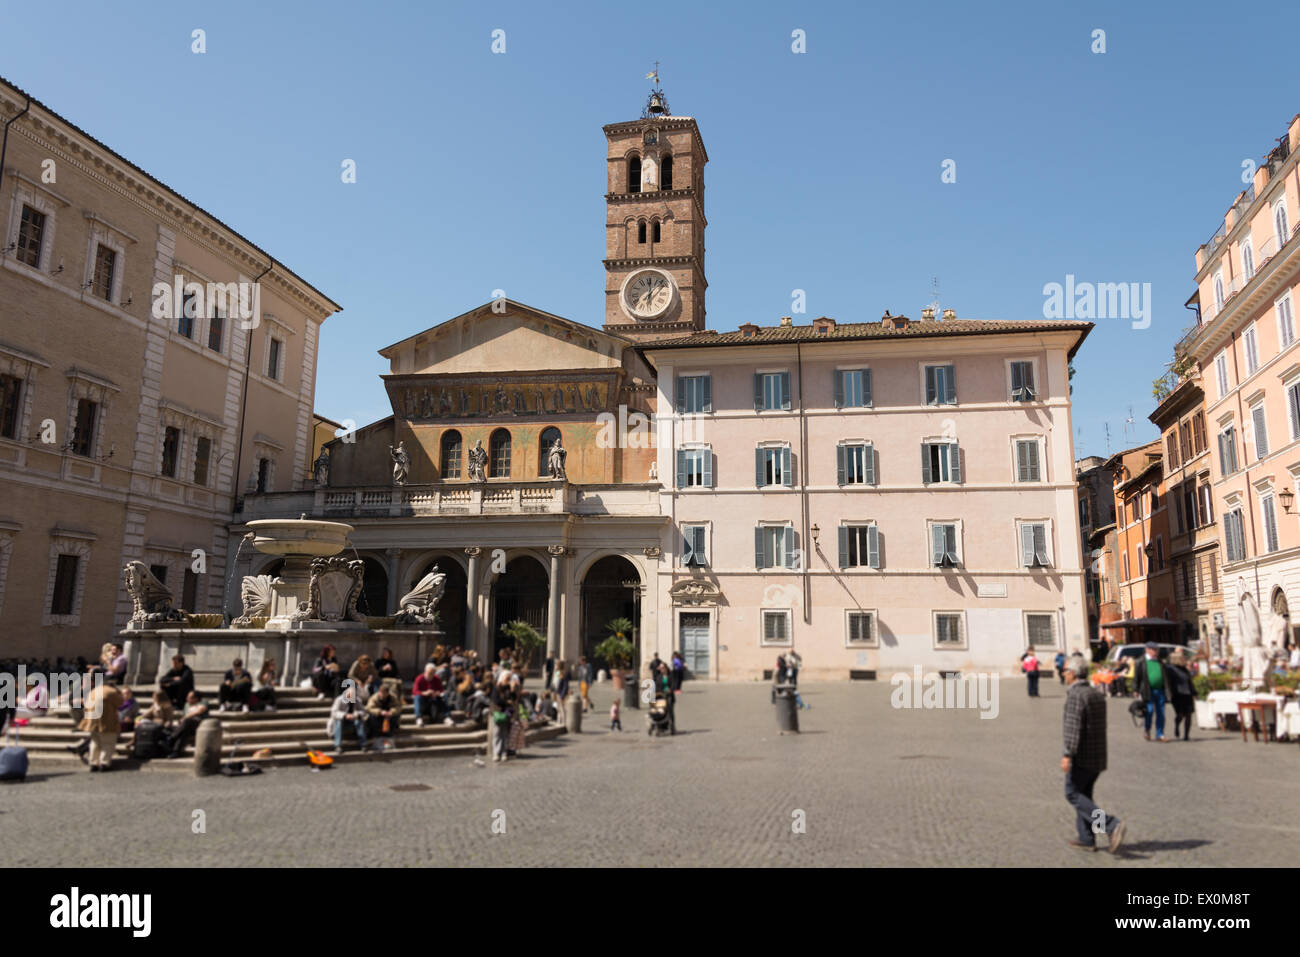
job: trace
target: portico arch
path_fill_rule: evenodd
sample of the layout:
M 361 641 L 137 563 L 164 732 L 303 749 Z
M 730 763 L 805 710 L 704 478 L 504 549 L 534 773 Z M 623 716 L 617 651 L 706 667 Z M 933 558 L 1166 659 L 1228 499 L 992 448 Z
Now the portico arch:
M 641 647 L 641 593 L 645 577 L 637 563 L 624 554 L 613 552 L 590 557 L 575 576 L 581 583 L 579 627 L 581 653 L 600 668 L 608 668 L 608 662 L 596 659 L 594 650 L 609 634 L 607 626 L 612 619 L 625 618 L 633 622 L 632 640 L 634 645 L 633 666 L 639 667 Z
M 470 647 L 471 637 L 466 630 L 466 609 L 467 581 L 466 572 L 459 557 L 455 553 L 447 551 L 426 552 L 415 562 L 408 564 L 401 594 L 407 593 L 436 566 L 445 576 L 443 595 L 436 607 L 439 629 L 443 631 L 448 644 Z
M 504 572 L 492 578 L 489 607 L 489 638 L 487 646 L 494 660 L 502 649 L 510 644 L 500 633 L 501 626 L 509 621 L 524 620 L 544 637 L 547 632 L 548 617 L 549 575 L 546 565 L 535 556 L 525 553 L 508 559 Z

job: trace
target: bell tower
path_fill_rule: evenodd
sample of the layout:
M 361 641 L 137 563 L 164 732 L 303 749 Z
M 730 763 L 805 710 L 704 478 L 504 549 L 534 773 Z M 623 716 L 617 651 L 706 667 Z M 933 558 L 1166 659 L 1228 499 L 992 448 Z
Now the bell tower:
M 704 170 L 708 158 L 694 118 L 671 114 L 655 73 L 655 83 L 640 119 L 603 126 L 607 142 L 606 306 L 605 330 L 646 342 L 688 335 L 705 329 L 705 257 Z

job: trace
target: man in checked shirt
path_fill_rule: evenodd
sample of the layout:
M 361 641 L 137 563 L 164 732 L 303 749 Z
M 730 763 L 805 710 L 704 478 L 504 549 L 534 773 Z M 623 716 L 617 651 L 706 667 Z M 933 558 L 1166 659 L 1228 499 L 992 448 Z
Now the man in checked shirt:
M 1108 848 L 1113 854 L 1119 850 L 1125 835 L 1126 825 L 1097 807 L 1091 798 L 1095 782 L 1107 765 L 1106 704 L 1105 697 L 1088 683 L 1089 666 L 1083 656 L 1076 653 L 1067 659 L 1064 667 L 1067 692 L 1064 714 L 1064 750 L 1060 765 L 1065 774 L 1065 797 L 1076 809 L 1077 838 L 1067 841 L 1070 846 L 1091 852 L 1096 850 L 1095 836 L 1103 834 L 1108 837 Z

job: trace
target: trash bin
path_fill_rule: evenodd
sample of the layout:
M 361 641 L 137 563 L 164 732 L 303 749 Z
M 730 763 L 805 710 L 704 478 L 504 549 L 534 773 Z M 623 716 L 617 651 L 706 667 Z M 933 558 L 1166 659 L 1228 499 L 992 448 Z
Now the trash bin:
M 194 755 L 196 776 L 219 774 L 222 756 L 223 730 L 220 720 L 213 718 L 205 718 L 199 725 L 195 733 Z
M 581 695 L 572 694 L 566 699 L 565 706 L 566 729 L 570 733 L 581 733 L 582 705 Z
M 799 733 L 797 709 L 796 686 L 791 684 L 779 684 L 774 687 L 774 701 L 779 732 L 783 734 L 787 732 Z
M 624 689 L 624 699 L 623 708 L 639 709 L 640 705 L 640 689 L 639 684 L 634 676 L 628 676 Z

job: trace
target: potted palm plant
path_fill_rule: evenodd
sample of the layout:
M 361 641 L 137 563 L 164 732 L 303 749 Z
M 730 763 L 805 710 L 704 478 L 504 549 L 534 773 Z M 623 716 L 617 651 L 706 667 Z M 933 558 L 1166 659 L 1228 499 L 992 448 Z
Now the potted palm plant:
M 630 638 L 633 628 L 632 622 L 626 618 L 615 618 L 605 625 L 609 635 L 593 649 L 595 655 L 606 660 L 609 664 L 614 688 L 621 691 L 626 687 L 627 671 L 630 667 L 636 649 Z
M 538 649 L 545 645 L 545 638 L 523 620 L 514 620 L 501 626 L 500 630 L 502 635 L 510 639 L 518 651 L 521 661 L 519 662 L 521 674 L 531 668 L 534 656 Z

